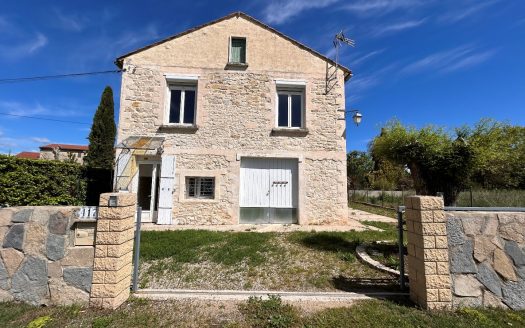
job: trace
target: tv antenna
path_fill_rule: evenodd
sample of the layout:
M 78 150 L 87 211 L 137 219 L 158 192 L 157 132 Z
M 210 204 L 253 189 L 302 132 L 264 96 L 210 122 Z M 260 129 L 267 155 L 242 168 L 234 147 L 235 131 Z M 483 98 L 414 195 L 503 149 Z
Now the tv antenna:
M 352 47 L 355 47 L 355 41 L 346 37 L 345 36 L 342 30 L 340 32 L 335 35 L 333 42 L 335 49 L 335 56 L 336 68 L 337 70 L 339 59 L 339 50 L 340 46 L 344 44 L 348 45 Z

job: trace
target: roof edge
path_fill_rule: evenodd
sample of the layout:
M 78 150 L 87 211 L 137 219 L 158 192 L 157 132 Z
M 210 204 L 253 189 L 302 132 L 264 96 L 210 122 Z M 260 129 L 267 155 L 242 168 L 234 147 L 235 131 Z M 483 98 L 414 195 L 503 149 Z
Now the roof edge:
M 352 71 L 348 68 L 338 63 L 315 50 L 292 38 L 282 33 L 270 26 L 241 11 L 237 11 L 222 17 L 189 29 L 179 33 L 160 40 L 117 57 L 114 63 L 120 68 L 123 69 L 123 61 L 125 58 L 135 54 L 162 44 L 190 33 L 194 32 L 203 28 L 234 17 L 242 17 L 278 35 L 291 42 L 300 48 L 309 52 L 332 64 L 337 66 L 344 71 L 344 80 L 346 81 L 352 77 Z

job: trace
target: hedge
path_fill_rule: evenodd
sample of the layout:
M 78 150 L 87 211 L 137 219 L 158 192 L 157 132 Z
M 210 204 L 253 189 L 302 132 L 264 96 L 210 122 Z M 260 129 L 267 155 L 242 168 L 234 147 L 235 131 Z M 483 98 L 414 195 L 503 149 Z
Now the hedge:
M 111 172 L 107 170 L 97 170 L 89 169 L 79 164 L 47 160 L 22 159 L 10 156 L 0 155 L 0 205 L 7 206 L 67 205 L 97 205 L 99 194 L 111 190 Z

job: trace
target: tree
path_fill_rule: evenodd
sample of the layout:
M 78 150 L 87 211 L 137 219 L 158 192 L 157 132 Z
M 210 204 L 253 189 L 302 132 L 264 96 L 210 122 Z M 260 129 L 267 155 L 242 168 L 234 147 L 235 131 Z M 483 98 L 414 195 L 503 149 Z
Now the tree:
M 351 189 L 361 189 L 369 187 L 369 183 L 368 178 L 373 169 L 374 165 L 372 158 L 367 152 L 357 151 L 352 151 L 347 154 L 347 167 L 348 187 Z
M 399 121 L 391 121 L 383 128 L 382 133 L 371 142 L 371 151 L 374 157 L 383 159 L 407 167 L 410 171 L 416 192 L 422 195 L 435 195 L 439 192 L 443 192 L 445 204 L 450 205 L 454 204 L 460 191 L 469 186 L 471 175 L 473 171 L 475 154 L 472 148 L 465 139 L 466 135 L 461 130 L 457 130 L 455 138 L 440 128 L 428 126 L 418 130 L 411 127 L 404 127 Z
M 116 132 L 116 128 L 114 118 L 114 110 L 113 93 L 111 87 L 107 86 L 106 87 L 103 92 L 100 103 L 94 116 L 93 122 L 89 136 L 89 147 L 87 155 L 85 159 L 85 163 L 88 167 L 99 168 L 112 169 L 113 165 L 114 151 L 114 145 Z

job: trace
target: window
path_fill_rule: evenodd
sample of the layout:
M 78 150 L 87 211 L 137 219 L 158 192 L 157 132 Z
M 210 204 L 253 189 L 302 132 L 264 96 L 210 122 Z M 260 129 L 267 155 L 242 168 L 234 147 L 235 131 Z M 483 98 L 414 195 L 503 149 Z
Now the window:
M 304 99 L 304 91 L 297 91 L 277 90 L 277 123 L 278 127 L 293 128 L 303 128 Z
M 212 199 L 214 199 L 215 183 L 215 177 L 186 177 L 186 197 L 189 198 Z
M 196 87 L 192 86 L 178 85 L 168 85 L 169 92 L 168 119 L 168 123 L 173 124 L 184 124 L 195 125 L 196 103 Z
M 246 39 L 244 38 L 232 37 L 230 43 L 231 41 L 230 50 L 230 55 L 229 62 L 235 64 L 246 64 Z

